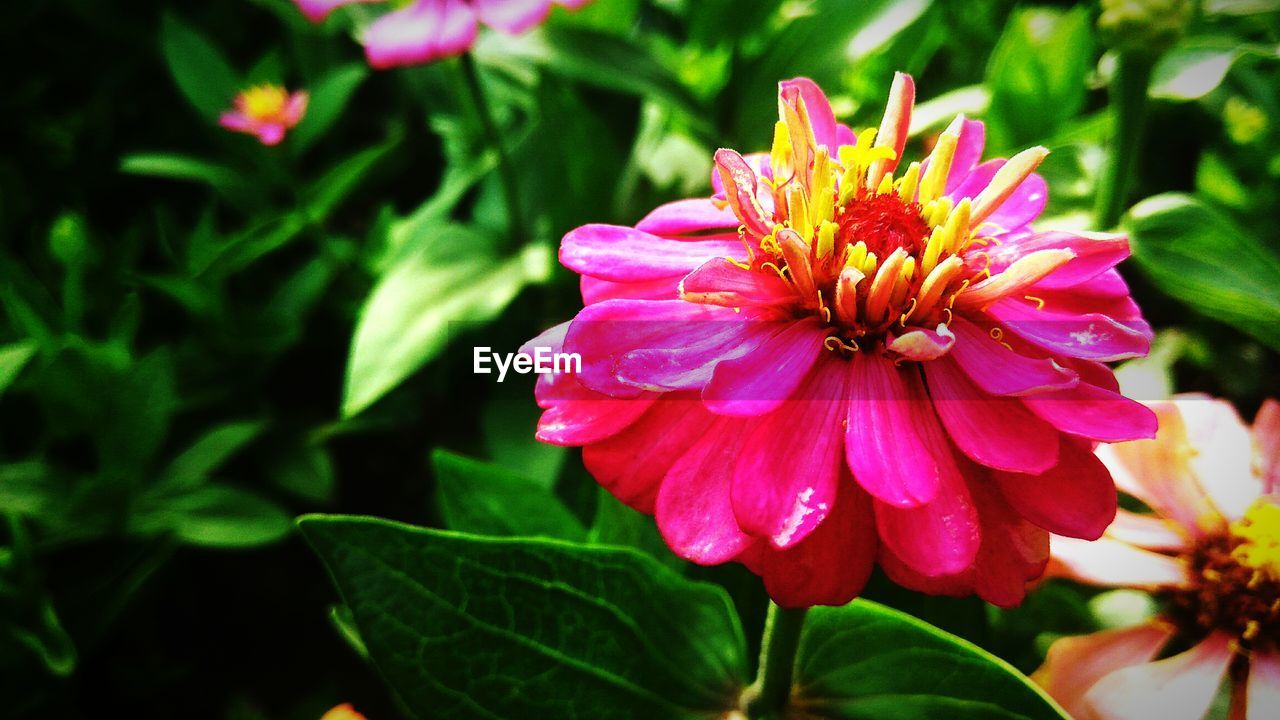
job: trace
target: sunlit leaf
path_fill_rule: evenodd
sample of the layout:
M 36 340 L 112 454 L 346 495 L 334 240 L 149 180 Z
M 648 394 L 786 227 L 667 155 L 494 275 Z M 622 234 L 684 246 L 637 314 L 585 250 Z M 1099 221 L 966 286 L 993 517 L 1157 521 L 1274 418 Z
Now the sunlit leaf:
M 736 705 L 746 677 L 745 642 L 728 597 L 719 587 L 687 581 L 645 556 L 630 550 L 586 547 L 556 541 L 495 539 L 423 529 L 372 518 L 309 516 L 299 521 L 303 533 L 329 568 L 375 665 L 415 718 L 555 718 L 559 720 L 714 720 Z
M 12 384 L 35 353 L 37 345 L 34 341 L 29 340 L 0 346 L 0 395 Z

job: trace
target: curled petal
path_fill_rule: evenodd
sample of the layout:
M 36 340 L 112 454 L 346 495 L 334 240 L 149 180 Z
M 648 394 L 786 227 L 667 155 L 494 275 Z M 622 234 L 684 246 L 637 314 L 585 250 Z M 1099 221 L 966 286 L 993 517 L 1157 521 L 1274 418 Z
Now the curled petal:
M 700 266 L 681 281 L 679 288 L 681 298 L 687 301 L 731 307 L 756 306 L 784 306 L 797 304 L 796 292 L 779 276 L 772 273 L 759 272 L 744 268 L 724 258 L 713 258 Z
M 997 471 L 991 473 L 1005 498 L 1022 517 L 1051 532 L 1069 537 L 1093 540 L 1101 537 L 1115 517 L 1117 510 L 1117 496 L 1111 476 L 1104 465 L 1087 449 L 1074 442 L 1063 439 L 1057 464 L 1045 472 L 1035 475 Z
M 1150 349 L 1151 339 L 1149 332 L 1130 327 L 1108 316 L 1096 313 L 1061 312 L 1047 306 L 1041 307 L 1021 299 L 1007 297 L 988 307 L 988 313 L 1003 326 L 1030 342 L 1052 353 L 1070 357 L 1108 362 L 1145 356 Z
M 945 324 L 939 324 L 935 330 L 920 328 L 913 329 L 895 337 L 887 344 L 887 350 L 903 359 L 922 362 L 941 358 L 949 352 L 955 343 L 955 337 Z
M 744 416 L 758 416 L 772 411 L 788 400 L 823 352 L 824 330 L 811 318 L 793 322 L 746 355 L 721 362 L 714 369 L 711 380 L 703 390 L 703 398 L 711 412 L 723 415 Z
M 715 163 L 720 181 L 725 189 L 726 197 L 736 216 L 749 232 L 759 237 L 767 236 L 772 230 L 772 225 L 756 197 L 758 181 L 756 174 L 744 158 L 733 150 L 721 149 L 715 153 Z
M 694 198 L 673 201 L 657 207 L 635 224 L 635 228 L 640 231 L 656 235 L 669 237 L 714 231 L 735 232 L 739 222 L 731 209 L 717 205 L 713 200 L 705 198 Z

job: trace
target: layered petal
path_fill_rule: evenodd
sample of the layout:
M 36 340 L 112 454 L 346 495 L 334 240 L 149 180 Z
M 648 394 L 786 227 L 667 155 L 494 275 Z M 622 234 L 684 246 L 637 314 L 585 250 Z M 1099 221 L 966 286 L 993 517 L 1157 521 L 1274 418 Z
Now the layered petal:
M 1090 540 L 1101 537 L 1117 514 L 1117 498 L 1114 484 L 1106 468 L 1089 449 L 1074 441 L 1063 438 L 1056 466 L 1036 475 L 996 471 L 991 474 L 1004 497 L 1020 515 L 1040 527 L 1059 535 Z
M 857 482 L 875 498 L 896 507 L 917 507 L 931 502 L 937 496 L 943 472 L 957 472 L 916 369 L 900 368 L 884 357 L 859 352 L 853 359 L 849 384 L 849 398 L 845 446 L 847 463 Z
M 1182 561 L 1165 555 L 1141 549 L 1108 537 L 1093 541 L 1055 536 L 1051 540 L 1052 557 L 1048 571 L 1049 576 L 1069 578 L 1085 584 L 1102 586 L 1153 589 L 1182 587 L 1188 583 L 1188 568 Z
M 1152 660 L 1172 636 L 1172 628 L 1160 622 L 1152 622 L 1132 627 L 1103 631 L 1087 635 L 1061 638 L 1050 646 L 1044 664 L 1030 677 L 1037 683 L 1074 718 L 1090 718 L 1089 709 L 1084 699 L 1087 692 L 1101 679 L 1118 670 L 1147 663 Z
M 1227 672 L 1232 656 L 1229 638 L 1223 633 L 1214 633 L 1190 650 L 1163 660 L 1118 669 L 1098 681 L 1085 695 L 1084 703 L 1100 720 L 1144 720 L 1149 717 L 1164 720 L 1201 720 L 1208 711 Z
M 789 399 L 821 354 L 826 333 L 813 318 L 792 322 L 745 355 L 720 362 L 715 367 L 710 381 L 703 390 L 703 398 L 710 410 L 717 414 L 747 417 L 762 415 L 772 411 Z
M 731 497 L 732 473 L 748 423 L 741 420 L 722 418 L 715 421 L 673 464 L 664 476 L 655 502 L 655 515 L 659 529 L 666 543 L 675 553 L 692 562 L 707 565 L 723 563 L 736 557 L 752 544 L 752 538 L 739 528 L 734 515 Z
M 745 247 L 736 239 L 716 239 L 687 242 L 668 239 L 628 227 L 595 224 L 583 226 L 571 231 L 563 239 L 559 254 L 561 263 L 570 269 L 582 274 L 605 280 L 630 283 L 682 277 L 713 258 L 745 257 Z

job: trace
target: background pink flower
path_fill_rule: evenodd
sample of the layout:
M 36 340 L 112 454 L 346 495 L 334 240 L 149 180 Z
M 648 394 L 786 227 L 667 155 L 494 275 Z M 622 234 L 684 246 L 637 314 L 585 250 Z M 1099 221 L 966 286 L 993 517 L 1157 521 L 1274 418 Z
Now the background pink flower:
M 296 126 L 304 116 L 309 100 L 308 92 L 300 91 L 290 93 L 284 88 L 276 85 L 264 84 L 242 91 L 233 101 L 233 109 L 222 114 L 219 120 L 221 126 L 230 130 L 254 135 L 265 145 L 272 146 L 281 142 L 289 130 Z
M 674 552 L 702 565 L 739 560 L 761 575 L 780 605 L 842 604 L 860 591 L 877 559 L 895 581 L 930 592 L 979 595 L 1002 606 L 1016 604 L 1047 562 L 1048 532 L 1096 539 L 1115 515 L 1115 490 L 1108 471 L 1092 454 L 1093 444 L 1153 436 L 1156 422 L 1148 409 L 1121 396 L 1106 362 L 1146 353 L 1151 334 L 1114 266 L 1129 255 L 1124 236 L 1036 231 L 1029 226 L 1045 206 L 1047 186 L 1033 171 L 1047 151 L 1036 147 L 1010 159 L 982 162 L 983 123 L 957 118 L 924 162 L 901 165 L 915 92 L 911 77 L 897 76 L 881 127 L 857 135 L 837 122 L 821 89 L 804 78 L 781 83 L 773 147 L 769 154 L 716 153 L 715 197 L 679 200 L 657 208 L 633 227 L 586 225 L 565 235 L 561 263 L 581 274 L 585 308 L 570 322 L 531 342 L 581 354 L 583 373 L 542 382 L 540 439 L 584 448 L 586 466 L 604 487 L 636 509 L 652 514 Z
M 1271 493 L 1280 474 L 1280 403 L 1270 400 L 1262 405 L 1251 432 L 1229 403 L 1203 396 L 1185 395 L 1154 406 L 1161 423 L 1156 439 L 1108 447 L 1100 453 L 1122 489 L 1152 507 L 1154 515 L 1121 511 L 1102 539 L 1092 543 L 1054 536 L 1052 574 L 1095 585 L 1137 588 L 1156 592 L 1166 603 L 1162 615 L 1143 625 L 1058 640 L 1051 648 L 1045 664 L 1033 677 L 1076 717 L 1104 720 L 1197 720 L 1207 714 L 1225 678 L 1232 683 L 1231 719 L 1270 719 L 1280 705 L 1280 507 Z M 1191 647 L 1157 660 L 1169 647 Z
M 379 68 L 419 64 L 459 54 L 469 49 L 474 43 L 479 23 L 507 33 L 516 34 L 524 32 L 544 21 L 554 4 L 577 10 L 591 0 L 412 0 L 376 20 L 364 32 L 362 39 L 370 65 Z M 322 22 L 333 9 L 346 5 L 377 2 L 381 0 L 295 0 L 304 14 L 314 22 Z

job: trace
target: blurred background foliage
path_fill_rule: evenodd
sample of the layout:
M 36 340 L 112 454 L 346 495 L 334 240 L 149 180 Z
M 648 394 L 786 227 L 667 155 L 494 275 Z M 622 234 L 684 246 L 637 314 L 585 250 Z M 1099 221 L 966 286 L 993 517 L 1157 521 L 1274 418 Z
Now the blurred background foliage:
M 583 222 L 631 222 L 666 200 L 708 192 L 711 153 L 719 146 L 758 151 L 769 141 L 778 79 L 808 74 L 828 90 L 842 119 L 857 127 L 875 124 L 894 70 L 914 73 L 921 96 L 911 134 L 922 147 L 959 111 L 988 122 L 988 155 L 1044 143 L 1052 198 L 1041 227 L 1097 228 L 1096 191 L 1117 151 L 1116 39 L 1097 32 L 1097 5 L 927 0 L 602 0 L 519 38 L 484 33 L 474 56 L 515 171 L 519 213 L 509 225 L 494 153 L 458 59 L 395 72 L 371 72 L 349 36 L 362 8 L 311 26 L 288 0 L 251 0 L 199 5 L 137 0 L 126 8 L 88 0 L 64 0 L 8 6 L 0 46 L 8 73 L 0 122 L 0 318 L 0 688 L 12 717 L 85 717 L 126 710 L 134 717 L 312 718 L 343 699 L 382 719 L 396 712 L 360 658 L 322 569 L 290 527 L 293 515 L 318 510 L 373 515 L 494 535 L 531 534 L 641 547 L 671 567 L 725 585 L 755 638 L 766 601 L 754 577 L 739 568 L 682 569 L 645 520 L 598 492 L 575 453 L 534 443 L 531 381 L 471 374 L 473 344 L 508 352 L 579 307 L 575 278 L 554 263 L 557 238 Z M 1203 0 L 1151 58 L 1132 179 L 1118 201 L 1137 256 L 1124 270 L 1162 339 L 1133 386 L 1144 400 L 1172 388 L 1226 395 L 1249 415 L 1264 397 L 1280 394 L 1280 234 L 1272 216 L 1280 196 L 1280 18 L 1273 0 Z M 1119 623 L 1150 610 L 1140 597 L 1049 584 L 1015 612 L 905 593 L 877 578 L 869 595 L 970 638 L 1027 671 L 1054 635 Z M 283 145 L 270 149 L 214 125 L 237 90 L 263 81 L 311 91 L 311 110 Z

